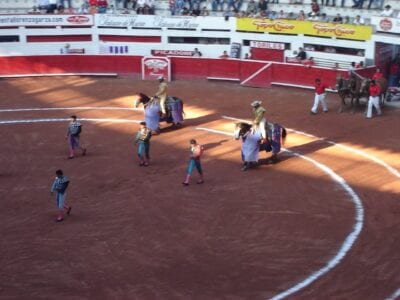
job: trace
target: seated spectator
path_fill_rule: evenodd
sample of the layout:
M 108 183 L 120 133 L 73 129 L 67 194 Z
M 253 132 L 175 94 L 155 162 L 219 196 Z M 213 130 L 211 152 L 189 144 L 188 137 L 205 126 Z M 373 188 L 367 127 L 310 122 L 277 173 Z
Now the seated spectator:
M 315 63 L 313 57 L 311 57 L 308 59 L 303 60 L 303 65 L 306 67 L 310 68 L 315 65 Z
M 37 6 L 33 6 L 31 10 L 28 11 L 28 14 L 40 14 L 40 11 Z
M 297 20 L 302 21 L 304 21 L 306 18 L 305 14 L 303 10 L 301 10 L 297 18 Z
M 137 7 L 136 12 L 138 15 L 143 14 L 144 14 L 144 9 L 146 1 L 147 0 L 137 0 Z M 179 1 L 180 0 L 177 0 L 177 4 Z
M 299 51 L 296 57 L 299 61 L 302 61 L 306 59 L 307 57 L 306 53 L 302 47 L 301 48 L 300 46 Z
M 251 59 L 251 58 L 250 54 L 246 53 L 244 57 L 244 59 L 248 59 L 247 60 Z
M 107 9 L 107 11 L 106 9 L 107 14 L 115 14 L 116 12 L 115 7 L 114 9 L 114 5 L 110 5 Z
M 340 14 L 341 13 L 338 13 L 335 18 L 334 18 L 332 22 L 336 24 L 341 24 L 343 23 L 343 19 Z
M 219 57 L 219 58 L 224 59 L 228 59 L 230 57 L 227 52 L 226 50 L 222 52 L 224 53 L 220 56 Z
M 381 13 L 380 16 L 385 17 L 393 17 L 394 13 L 394 12 L 390 5 L 386 5 L 384 9 Z
M 47 11 L 49 6 L 49 0 L 38 0 L 37 3 L 37 7 L 39 11 Z
M 320 20 L 318 21 L 323 22 L 329 22 L 329 19 L 327 15 L 325 14 L 327 13 L 322 13 L 320 17 Z
M 206 6 L 204 6 L 201 11 L 201 16 L 209 16 L 209 12 Z
M 296 16 L 293 12 L 292 12 L 288 13 L 288 14 L 286 18 L 289 20 L 296 20 L 297 17 Z
M 155 4 L 154 0 L 145 0 L 144 13 L 145 14 L 150 15 L 154 15 L 155 8 Z
M 357 15 L 353 21 L 353 24 L 356 25 L 364 25 L 365 23 L 364 19 L 360 17 L 362 16 L 358 15 Z
M 275 11 L 271 11 L 269 15 L 269 19 L 272 20 L 278 19 L 277 18 L 277 13 Z
M 258 7 L 256 2 L 254 1 L 256 0 L 250 0 L 247 5 L 246 13 L 249 14 L 256 14 L 257 12 L 257 7 Z
M 194 48 L 194 50 L 192 54 L 192 57 L 201 57 L 202 55 L 202 53 L 197 49 L 199 48 Z
M 49 3 L 46 13 L 50 13 L 52 14 L 56 11 L 57 7 L 57 0 L 49 0 Z
M 97 0 L 98 12 L 99 13 L 106 13 L 107 7 L 108 7 L 108 3 L 107 0 Z
M 266 0 L 259 0 L 258 7 L 258 11 L 261 13 L 259 14 L 263 14 L 266 15 L 268 7 L 267 8 L 267 4 Z
M 377 80 L 384 77 L 384 76 L 379 68 L 377 68 L 375 73 L 373 74 L 372 78 L 373 80 Z
M 343 24 L 351 24 L 350 17 L 349 16 L 345 16 L 343 20 Z
M 188 16 L 189 15 L 189 11 L 187 7 L 183 7 L 182 12 L 181 10 L 181 15 L 184 16 Z
M 286 19 L 286 15 L 283 10 L 280 10 L 278 14 L 277 15 L 277 19 Z
M 314 13 L 314 15 L 318 15 L 320 11 L 320 8 L 317 2 L 317 0 L 312 0 L 311 5 L 311 13 L 309 15 L 311 16 L 312 13 Z
M 319 21 L 319 17 L 316 13 L 312 12 L 308 18 L 307 19 L 307 20 L 312 21 Z
M 356 64 L 355 68 L 358 68 L 356 69 L 360 68 L 364 68 L 364 63 L 365 62 L 361 61 L 357 64 Z

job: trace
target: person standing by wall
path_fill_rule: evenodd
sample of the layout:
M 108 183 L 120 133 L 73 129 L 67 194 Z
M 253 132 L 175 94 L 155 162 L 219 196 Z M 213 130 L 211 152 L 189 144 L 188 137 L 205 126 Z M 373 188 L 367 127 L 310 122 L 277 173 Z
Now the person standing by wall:
M 369 91 L 370 96 L 369 98 L 367 112 L 366 118 L 368 118 L 368 119 L 372 118 L 372 111 L 373 105 L 377 111 L 377 115 L 381 115 L 381 111 L 379 103 L 379 99 L 381 92 L 380 86 L 376 84 L 375 80 L 371 80 Z
M 146 127 L 146 122 L 141 122 L 140 124 L 140 128 L 136 135 L 135 142 L 137 145 L 137 153 L 139 160 L 139 166 L 147 166 L 149 165 L 150 155 L 149 156 L 150 150 L 150 140 L 152 135 L 150 129 Z
M 326 92 L 326 88 L 329 88 L 323 83 L 321 83 L 321 81 L 318 77 L 315 81 L 315 94 L 314 101 L 313 105 L 311 109 L 311 114 L 315 115 L 317 112 L 319 104 L 320 103 L 322 104 L 323 110 L 324 113 L 328 112 L 328 108 L 326 102 L 325 103 Z
M 197 143 L 196 139 L 191 139 L 190 142 L 190 157 L 189 164 L 187 169 L 185 181 L 181 183 L 185 186 L 189 186 L 190 177 L 195 167 L 196 168 L 200 176 L 200 178 L 197 182 L 197 184 L 201 184 L 204 183 L 203 172 L 200 159 L 204 150 L 203 146 Z
M 82 130 L 82 126 L 80 122 L 77 121 L 77 117 L 75 115 L 71 115 L 71 120 L 68 126 L 67 134 L 66 135 L 66 139 L 68 140 L 69 148 L 69 159 L 73 159 L 75 156 L 75 149 L 79 149 L 82 151 L 82 155 L 85 156 L 86 154 L 87 149 L 80 146 L 80 135 Z
M 56 171 L 56 177 L 52 185 L 51 190 L 51 194 L 52 196 L 55 192 L 56 198 L 56 203 L 58 210 L 58 215 L 56 221 L 56 222 L 60 222 L 63 221 L 64 217 L 64 210 L 69 215 L 71 211 L 72 207 L 67 205 L 66 204 L 66 190 L 69 185 L 69 180 L 65 175 L 64 177 L 63 171 L 60 169 Z

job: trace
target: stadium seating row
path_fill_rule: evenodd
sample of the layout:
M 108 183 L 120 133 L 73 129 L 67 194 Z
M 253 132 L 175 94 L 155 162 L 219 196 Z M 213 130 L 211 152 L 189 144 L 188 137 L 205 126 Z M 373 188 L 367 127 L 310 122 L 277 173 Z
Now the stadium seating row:
M 380 13 L 375 9 L 368 10 L 366 9 L 356 9 L 350 8 L 354 1 L 350 0 L 345 0 L 346 7 L 341 8 L 340 6 L 332 7 L 331 6 L 327 7 L 325 6 L 321 7 L 323 12 L 329 16 L 333 16 L 339 13 L 343 16 L 348 16 L 353 18 L 357 15 L 361 15 L 365 20 Z M 26 13 L 38 2 L 35 0 L 0 0 L 0 13 Z M 278 4 L 269 4 L 270 10 L 278 11 L 282 10 L 287 13 L 291 12 L 296 13 L 302 10 L 306 13 L 310 11 L 310 6 L 311 0 L 304 0 L 302 4 L 293 4 L 289 6 L 287 5 L 290 0 L 280 0 Z M 165 15 L 169 15 L 169 7 L 168 0 L 156 0 L 156 14 Z M 393 9 L 400 10 L 400 1 L 392 0 L 386 0 L 385 3 L 391 5 Z M 71 0 L 74 8 L 79 8 L 85 0 Z M 116 5 L 116 0 L 112 0 L 108 2 L 111 4 Z M 243 7 L 246 8 L 248 2 L 244 0 Z M 207 2 L 208 9 L 211 10 L 211 3 Z M 211 13 L 211 15 L 215 15 L 215 13 Z

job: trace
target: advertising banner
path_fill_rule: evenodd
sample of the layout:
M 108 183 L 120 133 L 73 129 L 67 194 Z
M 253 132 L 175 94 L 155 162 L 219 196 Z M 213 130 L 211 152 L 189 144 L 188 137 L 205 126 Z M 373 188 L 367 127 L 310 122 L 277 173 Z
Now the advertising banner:
M 285 44 L 283 43 L 268 42 L 256 41 L 250 41 L 250 47 L 255 48 L 273 49 L 276 50 L 285 50 Z
M 200 23 L 199 19 L 192 17 L 173 17 L 153 16 L 151 17 L 147 15 L 119 15 L 99 14 L 95 14 L 95 20 L 96 26 L 109 27 L 123 27 L 146 28 L 162 28 L 185 29 L 195 29 L 199 27 Z
M 371 20 L 371 24 L 376 26 L 376 31 L 394 33 L 400 33 L 400 19 L 383 17 L 372 17 Z
M 143 57 L 142 60 L 142 79 L 145 80 L 155 80 L 162 76 L 166 79 L 166 80 L 171 81 L 171 68 L 170 59 L 166 57 L 158 57 L 153 56 L 149 57 Z
M 325 37 L 334 37 L 343 39 L 360 40 L 367 40 L 371 39 L 372 33 L 372 27 L 368 26 L 344 24 L 338 24 L 306 21 L 288 20 L 275 20 L 265 19 L 243 18 L 238 18 L 236 22 L 237 30 L 239 31 L 262 32 L 285 34 L 301 34 Z
M 27 26 L 31 27 L 38 26 L 93 26 L 93 15 L 48 15 L 0 15 L 0 27 L 16 27 Z
M 151 54 L 155 56 L 192 56 L 193 52 L 194 53 L 193 51 L 179 50 L 151 50 Z

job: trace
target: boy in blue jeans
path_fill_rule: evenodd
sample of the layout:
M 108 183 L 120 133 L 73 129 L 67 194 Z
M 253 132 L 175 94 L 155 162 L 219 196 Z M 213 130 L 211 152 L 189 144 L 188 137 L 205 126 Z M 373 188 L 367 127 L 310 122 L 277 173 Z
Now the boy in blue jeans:
M 189 164 L 187 170 L 187 174 L 184 182 L 181 183 L 185 186 L 188 186 L 191 175 L 194 169 L 195 168 L 196 168 L 200 176 L 200 178 L 197 182 L 197 184 L 201 184 L 204 183 L 203 176 L 203 172 L 200 159 L 204 149 L 195 139 L 191 139 L 190 142 L 190 157 Z
M 56 193 L 56 203 L 58 210 L 58 215 L 56 221 L 56 222 L 60 222 L 63 221 L 64 217 L 64 210 L 66 211 L 68 215 L 70 214 L 72 207 L 65 204 L 66 194 L 66 190 L 69 184 L 69 179 L 65 176 L 63 175 L 63 171 L 60 169 L 56 171 L 56 177 L 52 185 L 51 190 L 51 194 Z
M 150 140 L 152 135 L 150 129 L 146 127 L 146 122 L 141 122 L 140 124 L 140 128 L 137 134 L 135 139 L 135 143 L 138 145 L 137 152 L 139 160 L 139 166 L 148 166 L 150 157 L 149 155 L 150 147 Z

